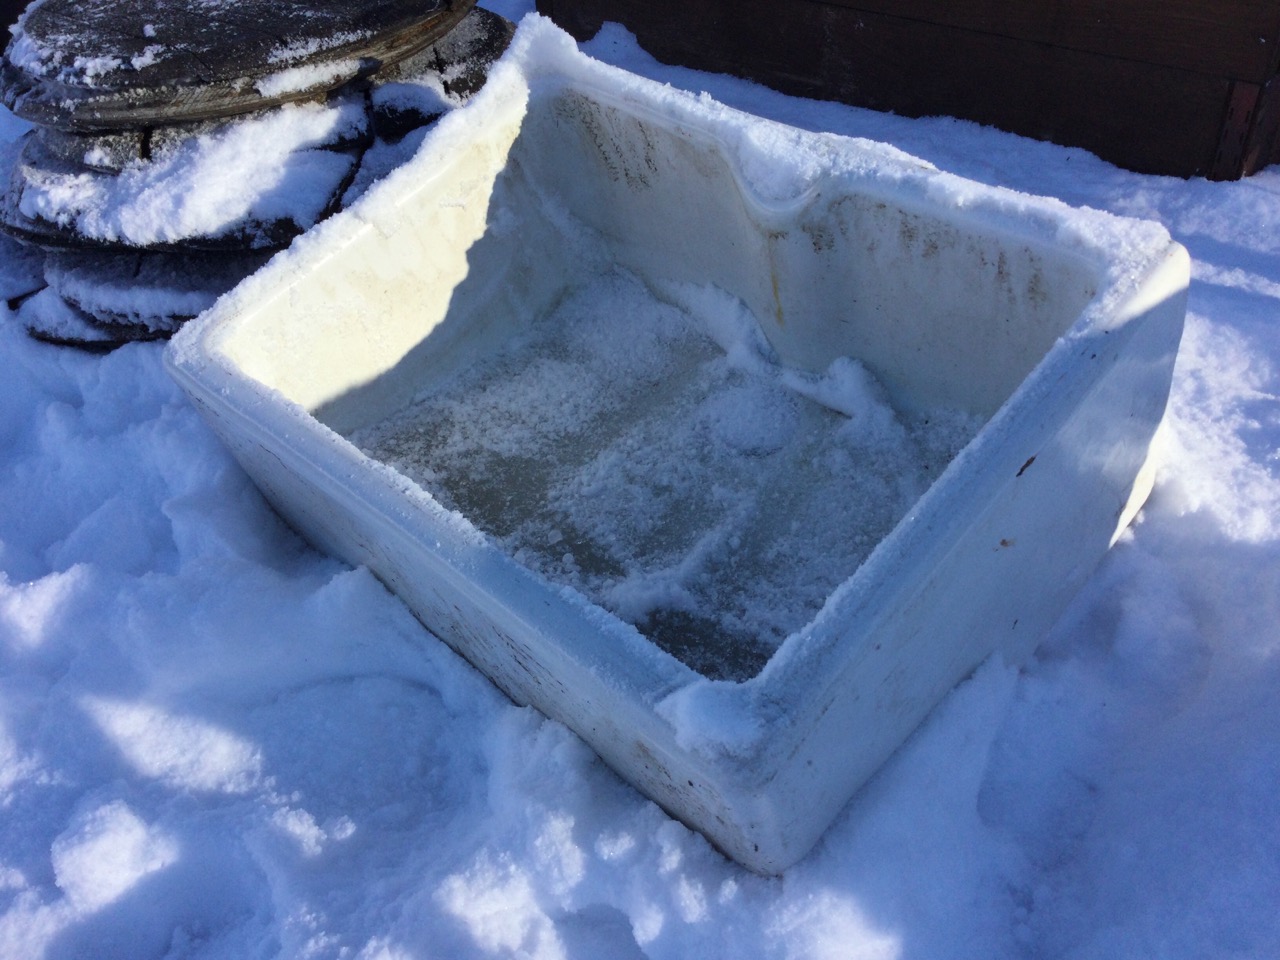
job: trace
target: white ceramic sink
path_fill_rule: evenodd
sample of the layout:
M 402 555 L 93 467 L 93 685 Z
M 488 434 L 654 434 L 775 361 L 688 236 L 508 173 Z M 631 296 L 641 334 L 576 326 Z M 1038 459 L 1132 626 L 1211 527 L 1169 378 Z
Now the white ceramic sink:
M 178 335 L 167 354 L 170 369 L 278 511 L 321 548 L 370 568 L 436 633 L 514 697 L 569 725 L 628 781 L 752 870 L 778 872 L 806 853 L 843 805 L 952 687 L 992 653 L 1025 659 L 1141 504 L 1151 484 L 1151 444 L 1163 416 L 1184 314 L 1189 259 L 1161 228 L 964 181 L 880 144 L 788 129 L 592 62 L 548 22 L 531 16 L 480 96 L 442 120 L 413 159 L 352 208 L 310 232 Z

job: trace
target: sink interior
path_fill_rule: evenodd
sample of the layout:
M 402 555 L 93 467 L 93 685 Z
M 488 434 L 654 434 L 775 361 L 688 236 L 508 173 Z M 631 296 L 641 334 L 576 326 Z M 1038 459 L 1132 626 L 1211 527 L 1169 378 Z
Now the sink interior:
M 692 668 L 716 679 L 744 679 L 756 673 L 781 641 L 811 620 L 836 586 L 850 575 L 980 426 L 981 418 L 955 411 L 899 412 L 875 377 L 851 358 L 838 359 L 821 375 L 782 367 L 745 306 L 720 289 L 675 283 L 652 289 L 628 271 L 617 268 L 589 277 L 499 349 L 427 388 L 412 402 L 350 435 L 357 447 L 407 476 L 489 535 L 515 560 L 611 611 Z

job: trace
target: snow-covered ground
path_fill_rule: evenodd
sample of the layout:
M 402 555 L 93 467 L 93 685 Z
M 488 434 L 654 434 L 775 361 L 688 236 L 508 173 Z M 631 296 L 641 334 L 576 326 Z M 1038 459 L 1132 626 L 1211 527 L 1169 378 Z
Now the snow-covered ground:
M 969 178 L 1162 222 L 1195 258 L 1188 322 L 1172 399 L 1173 450 L 1147 507 L 1024 670 L 989 663 L 955 691 L 845 811 L 812 854 L 780 878 L 762 879 L 732 864 L 617 778 L 568 730 L 510 702 L 429 633 L 370 575 L 314 552 L 276 518 L 163 372 L 160 344 L 133 345 L 101 358 L 34 343 L 0 310 L 0 957 L 724 958 L 1273 958 L 1280 955 L 1280 170 L 1228 185 L 1140 176 L 1111 168 L 1090 155 L 947 119 L 912 120 L 782 96 L 741 81 L 656 65 L 618 28 L 606 28 L 587 51 L 633 70 L 794 125 L 883 140 Z M 516 18 L 532 3 L 488 4 Z M 12 140 L 22 129 L 6 115 L 0 133 Z

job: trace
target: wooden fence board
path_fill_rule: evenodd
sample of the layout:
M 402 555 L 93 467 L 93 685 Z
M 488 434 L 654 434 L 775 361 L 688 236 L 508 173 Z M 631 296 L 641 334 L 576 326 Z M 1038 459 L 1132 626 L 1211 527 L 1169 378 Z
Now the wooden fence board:
M 1271 163 L 1280 163 L 1280 75 L 1273 78 L 1261 88 L 1242 158 L 1242 170 L 1246 175 L 1254 172 Z
M 1260 83 L 1275 73 L 1280 62 L 1280 3 L 1270 0 L 1036 0 L 847 0 L 820 0 L 830 4 L 856 10 L 923 21 L 1014 38 Z M 791 5 L 783 3 L 778 8 L 785 12 Z
M 591 35 L 607 19 L 620 21 L 635 33 L 641 45 L 660 60 L 746 76 L 790 93 L 838 100 L 911 116 L 946 114 L 970 119 L 1028 136 L 1083 147 L 1132 170 L 1164 174 L 1232 176 L 1213 168 L 1232 82 L 1225 77 L 871 13 L 819 2 L 794 2 L 781 9 L 769 0 L 676 3 L 671 0 L 541 0 L 540 7 L 581 38 Z

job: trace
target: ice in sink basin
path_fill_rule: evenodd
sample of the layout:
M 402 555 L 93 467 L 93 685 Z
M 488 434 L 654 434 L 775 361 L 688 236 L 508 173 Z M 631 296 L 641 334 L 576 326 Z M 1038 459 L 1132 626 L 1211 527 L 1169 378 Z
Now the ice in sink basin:
M 627 780 L 752 870 L 778 872 L 806 853 L 843 805 L 953 686 L 993 653 L 1026 658 L 1142 503 L 1152 480 L 1152 442 L 1163 416 L 1183 319 L 1189 260 L 1162 228 L 964 181 L 884 145 L 784 128 L 593 62 L 548 22 L 531 15 L 480 94 L 435 126 L 416 156 L 348 210 L 312 231 L 182 331 L 167 354 L 170 369 L 278 511 L 320 548 L 370 568 L 436 633 L 513 697 L 569 725 Z
M 899 416 L 874 378 L 857 362 L 843 357 L 821 376 L 779 367 L 756 323 L 739 302 L 714 288 L 670 287 L 660 300 L 632 275 L 614 271 L 587 282 L 500 352 L 430 388 L 412 404 L 350 438 L 365 452 L 401 471 L 490 535 L 515 559 L 560 584 L 574 587 L 707 677 L 743 679 L 753 675 L 787 635 L 804 627 L 977 429 L 977 418 L 949 411 Z

